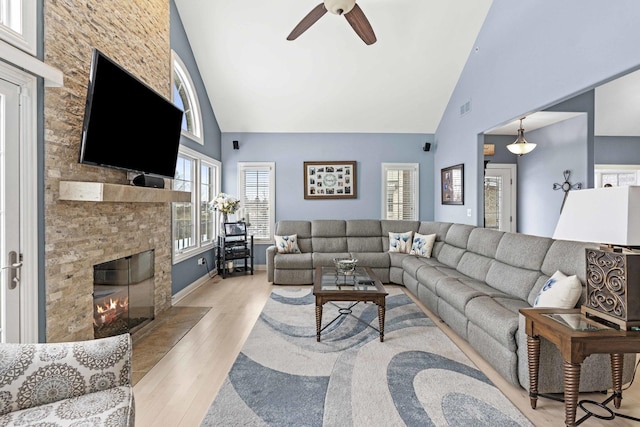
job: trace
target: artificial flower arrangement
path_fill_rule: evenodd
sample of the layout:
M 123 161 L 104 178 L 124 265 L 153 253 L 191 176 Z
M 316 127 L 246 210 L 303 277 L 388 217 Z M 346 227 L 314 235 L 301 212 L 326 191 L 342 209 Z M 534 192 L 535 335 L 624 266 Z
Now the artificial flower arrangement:
M 211 204 L 213 208 L 225 214 L 234 214 L 239 208 L 240 200 L 236 198 L 225 193 L 221 193 L 212 200 Z

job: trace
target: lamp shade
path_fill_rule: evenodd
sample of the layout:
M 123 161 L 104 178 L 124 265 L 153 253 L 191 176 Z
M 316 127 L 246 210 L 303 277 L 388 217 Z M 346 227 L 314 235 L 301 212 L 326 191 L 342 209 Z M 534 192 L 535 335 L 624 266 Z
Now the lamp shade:
M 569 192 L 555 230 L 553 239 L 572 240 L 622 246 L 640 246 L 640 186 L 619 187 L 588 189 Z
M 534 150 L 537 144 L 533 143 L 529 143 L 524 136 L 524 130 L 522 126 L 522 122 L 525 118 L 520 118 L 520 126 L 516 140 L 512 143 L 506 146 L 509 151 L 514 154 L 521 156 L 529 153 Z

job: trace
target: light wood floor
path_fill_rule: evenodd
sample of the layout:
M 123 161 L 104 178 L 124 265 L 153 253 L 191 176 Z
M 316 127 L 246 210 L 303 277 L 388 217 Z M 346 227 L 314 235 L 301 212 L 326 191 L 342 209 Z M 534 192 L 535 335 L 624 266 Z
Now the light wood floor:
M 240 276 L 224 279 L 216 278 L 209 281 L 181 301 L 176 305 L 187 307 L 211 307 L 207 314 L 152 368 L 133 386 L 136 405 L 136 425 L 141 427 L 152 426 L 199 426 L 202 420 L 260 313 L 273 287 L 267 280 L 265 272 L 259 271 L 255 275 Z M 540 397 L 536 411 L 531 409 L 527 391 L 509 384 L 499 375 L 461 339 L 440 322 L 436 322 L 468 356 L 536 426 L 564 426 L 564 403 Z M 619 412 L 640 418 L 640 386 L 637 380 L 629 390 L 623 391 L 623 402 Z M 636 426 L 640 424 L 619 417 L 612 421 L 602 421 L 592 417 L 584 422 L 581 426 Z M 134 346 L 134 352 L 154 351 L 151 347 Z M 602 395 L 580 395 L 599 401 L 604 400 Z M 427 314 L 433 317 L 420 303 L 416 301 Z M 584 414 L 578 408 L 578 418 Z

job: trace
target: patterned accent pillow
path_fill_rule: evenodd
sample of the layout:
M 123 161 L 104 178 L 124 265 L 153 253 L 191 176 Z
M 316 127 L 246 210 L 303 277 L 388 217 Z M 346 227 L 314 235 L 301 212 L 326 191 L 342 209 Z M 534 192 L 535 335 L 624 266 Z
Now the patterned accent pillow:
M 277 248 L 278 253 L 283 253 L 294 254 L 301 253 L 297 243 L 297 233 L 292 235 L 288 235 L 281 236 L 275 235 L 275 244 Z
M 413 243 L 411 249 L 410 254 L 424 257 L 431 258 L 432 251 L 436 238 L 436 234 L 424 235 L 416 232 L 413 238 Z
M 557 270 L 546 282 L 538 294 L 534 303 L 534 307 L 570 308 L 574 308 L 578 301 L 582 292 L 582 284 L 576 275 L 568 276 Z
M 409 253 L 411 249 L 412 243 L 412 238 L 413 232 L 409 231 L 403 233 L 389 232 L 389 252 Z

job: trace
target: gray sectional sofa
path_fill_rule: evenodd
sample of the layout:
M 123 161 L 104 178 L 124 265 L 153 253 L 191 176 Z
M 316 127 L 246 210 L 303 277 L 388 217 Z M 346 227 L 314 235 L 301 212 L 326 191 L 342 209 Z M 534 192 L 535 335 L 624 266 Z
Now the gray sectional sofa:
M 276 224 L 275 235 L 297 235 L 300 253 L 278 253 L 276 246 L 267 247 L 267 272 L 270 283 L 286 285 L 312 284 L 315 266 L 333 266 L 333 258 L 350 256 L 359 260 L 358 265 L 371 267 L 382 282 L 402 285 L 469 344 L 510 383 L 528 389 L 527 350 L 523 316 L 519 314 L 518 309 L 532 306 L 539 291 L 550 276 L 558 270 L 567 275 L 575 275 L 585 284 L 585 249 L 589 244 L 493 230 L 467 225 L 439 222 L 366 220 L 345 220 L 281 221 Z M 543 340 L 541 347 L 539 393 L 559 393 L 563 391 L 561 355 L 552 344 Z M 389 232 L 403 233 L 408 231 L 425 235 L 437 234 L 431 258 L 389 251 Z M 593 355 L 583 362 L 580 391 L 604 390 L 612 386 L 609 355 Z M 624 382 L 631 381 L 635 355 L 625 356 Z

